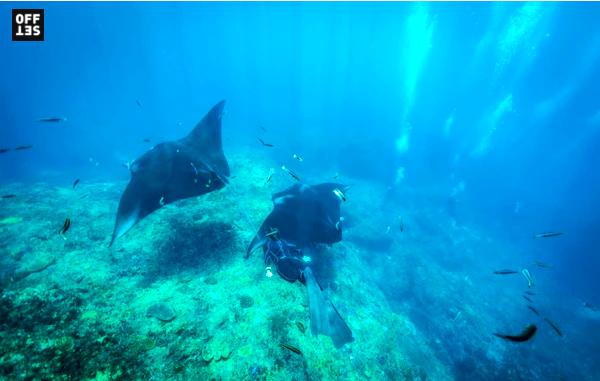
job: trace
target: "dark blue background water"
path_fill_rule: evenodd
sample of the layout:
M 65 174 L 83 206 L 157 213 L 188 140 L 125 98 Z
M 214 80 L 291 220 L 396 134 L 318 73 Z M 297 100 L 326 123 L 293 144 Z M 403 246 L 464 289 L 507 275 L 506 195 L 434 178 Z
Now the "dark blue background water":
M 226 98 L 225 152 L 255 146 L 261 125 L 269 129 L 269 139 L 278 142 L 279 154 L 301 151 L 316 175 L 334 171 L 393 187 L 434 187 L 451 199 L 464 222 L 475 223 L 557 265 L 550 280 L 559 304 L 562 297 L 600 303 L 598 272 L 600 265 L 600 177 L 597 172 L 600 157 L 600 6 L 596 4 L 465 4 L 335 4 L 331 3 L 175 4 L 74 4 L 46 3 L 46 41 L 37 44 L 10 41 L 10 5 L 0 4 L 0 147 L 34 144 L 32 150 L 0 155 L 0 179 L 3 183 L 43 181 L 67 185 L 76 177 L 88 180 L 125 180 L 129 175 L 120 164 L 135 158 L 148 147 L 143 138 L 159 141 L 184 136 L 212 104 Z M 565 231 L 564 237 L 550 241 L 531 241 L 532 234 L 547 230 Z M 67 122 L 56 124 L 38 123 L 38 117 L 67 116 Z M 516 256 L 512 261 L 522 263 L 526 259 Z M 19 3 L 19 9 L 37 6 Z

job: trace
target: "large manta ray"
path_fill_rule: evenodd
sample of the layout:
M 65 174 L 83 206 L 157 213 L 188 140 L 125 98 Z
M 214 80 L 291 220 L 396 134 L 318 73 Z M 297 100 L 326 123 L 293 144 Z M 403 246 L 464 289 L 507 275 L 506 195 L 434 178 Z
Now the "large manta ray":
M 348 187 L 334 183 L 325 183 L 312 186 L 297 184 L 272 196 L 274 208 L 265 220 L 247 250 L 246 259 L 255 250 L 259 248 L 263 249 L 265 263 L 269 272 L 272 264 L 277 270 L 278 274 L 286 280 L 292 282 L 299 280 L 307 286 L 312 335 L 324 334 L 331 337 L 334 344 L 338 348 L 347 343 L 353 341 L 352 332 L 336 309 L 323 292 L 309 266 L 309 257 L 303 254 L 305 250 L 310 251 L 316 243 L 331 244 L 342 240 L 342 229 L 340 215 L 340 204 L 345 198 L 344 193 Z
M 176 141 L 160 143 L 130 164 L 131 179 L 120 199 L 115 225 L 110 245 L 143 218 L 163 206 L 181 199 L 205 194 L 223 188 L 228 182 L 227 178 L 231 173 L 222 149 L 221 122 L 225 101 L 221 101 L 212 108 L 187 136 Z
M 331 183 L 324 183 L 312 186 L 298 183 L 285 190 L 272 195 L 274 207 L 263 223 L 247 250 L 246 258 L 256 249 L 263 246 L 276 229 L 277 236 L 291 244 L 302 247 L 317 243 L 332 244 L 342 240 L 342 229 L 340 221 L 340 205 L 342 201 L 338 195 L 343 193 L 348 187 L 341 184 Z M 334 193 L 337 189 L 341 193 Z

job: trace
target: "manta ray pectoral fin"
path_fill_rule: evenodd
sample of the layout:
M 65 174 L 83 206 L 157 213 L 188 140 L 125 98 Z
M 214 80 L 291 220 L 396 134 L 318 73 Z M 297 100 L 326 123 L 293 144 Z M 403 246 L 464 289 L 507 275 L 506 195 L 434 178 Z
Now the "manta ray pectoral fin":
M 142 195 L 142 191 L 134 179 L 127 186 L 121 197 L 119 204 L 113 232 L 109 247 L 113 244 L 115 240 L 123 235 L 137 223 L 142 218 L 149 213 L 147 210 L 145 214 L 142 210 L 144 199 Z
M 308 293 L 311 331 L 313 335 L 323 334 L 330 337 L 337 349 L 338 348 L 354 340 L 350 329 L 335 307 L 322 291 L 310 267 L 306 267 L 303 274 Z
M 221 101 L 214 106 L 185 138 L 181 139 L 180 142 L 190 146 L 203 157 L 204 161 L 214 168 L 216 173 L 222 176 L 230 176 L 230 170 L 222 148 L 222 141 L 221 122 L 225 101 Z
M 124 234 L 140 220 L 139 215 L 139 211 L 136 207 L 132 212 L 127 213 L 126 215 L 118 214 L 111 240 L 108 247 L 111 247 L 115 240 L 120 237 Z
M 255 235 L 255 236 L 250 244 L 244 257 L 246 259 L 248 259 L 253 252 L 259 248 L 263 246 L 264 246 L 268 239 L 264 236 L 260 237 L 262 236 L 259 234 Z

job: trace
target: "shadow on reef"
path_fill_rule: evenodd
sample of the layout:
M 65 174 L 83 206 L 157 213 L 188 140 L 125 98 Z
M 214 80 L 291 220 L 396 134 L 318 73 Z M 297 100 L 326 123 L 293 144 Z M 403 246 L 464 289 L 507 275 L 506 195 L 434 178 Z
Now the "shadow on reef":
M 237 235 L 233 225 L 221 222 L 207 222 L 199 224 L 180 223 L 173 221 L 171 234 L 163 241 L 159 242 L 154 258 L 150 259 L 149 268 L 140 286 L 148 286 L 159 278 L 182 274 L 190 271 L 203 273 L 216 271 L 232 259 L 232 253 L 236 253 L 237 241 Z

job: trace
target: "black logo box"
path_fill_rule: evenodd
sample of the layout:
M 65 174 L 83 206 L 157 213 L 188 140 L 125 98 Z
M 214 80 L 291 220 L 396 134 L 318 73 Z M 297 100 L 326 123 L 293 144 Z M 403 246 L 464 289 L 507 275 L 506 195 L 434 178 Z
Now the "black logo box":
M 44 41 L 44 9 L 12 9 L 12 41 Z

